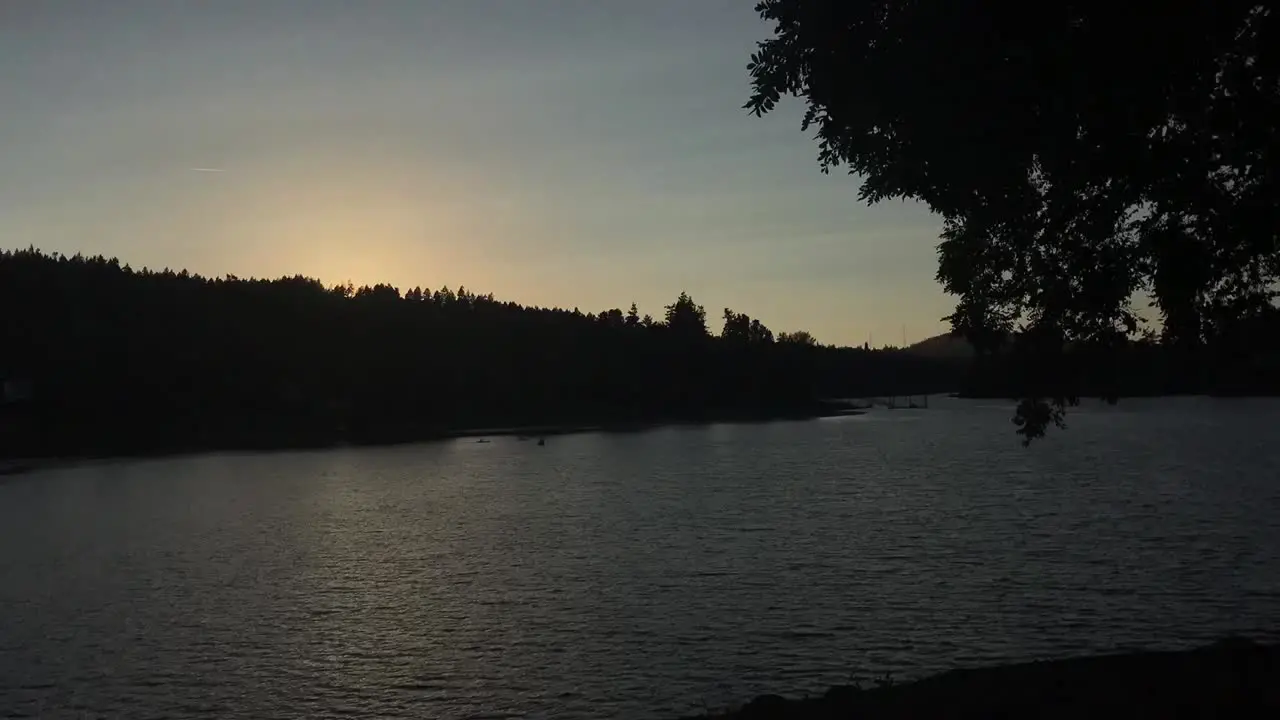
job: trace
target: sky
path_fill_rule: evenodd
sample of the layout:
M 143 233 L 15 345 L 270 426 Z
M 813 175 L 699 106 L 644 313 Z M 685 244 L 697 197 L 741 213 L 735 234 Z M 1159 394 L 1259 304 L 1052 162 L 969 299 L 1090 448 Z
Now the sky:
M 743 0 L 0 0 L 0 247 L 115 256 L 134 266 L 259 277 L 302 274 L 337 283 L 466 288 L 521 303 L 596 311 L 635 303 L 656 317 L 684 289 L 706 308 L 711 329 L 718 332 L 723 307 L 746 313 L 778 331 L 806 329 L 826 343 L 884 345 L 941 333 L 953 303 L 934 282 L 940 221 L 919 205 L 894 201 L 868 208 L 857 200 L 857 177 L 820 174 L 813 138 L 799 129 L 803 106 L 795 99 L 761 120 L 741 109 L 751 90 L 745 64 L 756 43 L 772 31 Z

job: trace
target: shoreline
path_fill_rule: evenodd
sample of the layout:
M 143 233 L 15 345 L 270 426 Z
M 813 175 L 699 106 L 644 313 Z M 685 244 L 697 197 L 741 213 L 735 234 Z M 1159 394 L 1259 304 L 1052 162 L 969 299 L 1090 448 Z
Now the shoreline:
M 882 681 L 866 688 L 852 685 L 830 687 L 820 698 L 789 699 L 776 695 L 761 695 L 734 711 L 687 716 L 681 720 L 826 720 L 830 718 L 972 718 L 1005 717 L 1073 718 L 1101 712 L 1116 717 L 1280 717 L 1280 644 L 1260 644 L 1244 638 L 1232 638 L 1188 650 L 1123 652 L 968 669 L 956 669 L 901 684 Z
M 1252 398 L 1268 399 L 1280 397 L 1280 393 L 1263 389 L 1244 392 L 1230 392 L 1203 390 L 1196 390 L 1121 394 L 1116 396 L 1118 401 L 1175 398 L 1245 399 Z M 993 391 L 963 391 L 946 394 L 949 398 L 968 400 L 1003 400 L 1016 402 L 1022 398 L 1018 395 Z M 1080 394 L 1079 399 L 1102 399 L 1103 395 L 1096 393 Z
M 139 460 L 221 453 L 266 453 L 331 450 L 346 448 L 378 448 L 472 438 L 507 437 L 530 439 L 595 432 L 616 433 L 642 432 L 665 427 L 694 427 L 718 424 L 756 424 L 773 422 L 813 420 L 828 417 L 855 416 L 865 414 L 865 410 L 828 403 L 822 410 L 803 414 L 782 414 L 745 417 L 710 417 L 703 419 L 681 419 L 584 423 L 558 423 L 457 429 L 428 432 L 416 437 L 358 441 L 342 440 L 254 445 L 213 445 L 201 447 L 187 447 L 138 452 L 125 451 L 80 455 L 33 455 L 0 457 L 0 480 L 25 475 L 42 470 L 93 462 L 115 460 Z
M 516 436 L 530 438 L 597 432 L 614 433 L 640 432 L 667 427 L 695 427 L 719 424 L 757 424 L 773 422 L 810 420 L 831 417 L 856 416 L 866 414 L 866 410 L 858 408 L 802 415 L 784 415 L 755 418 L 733 418 L 715 419 L 579 424 L 562 424 L 482 428 L 471 428 L 448 432 L 440 437 L 426 439 L 421 442 L 444 439 Z

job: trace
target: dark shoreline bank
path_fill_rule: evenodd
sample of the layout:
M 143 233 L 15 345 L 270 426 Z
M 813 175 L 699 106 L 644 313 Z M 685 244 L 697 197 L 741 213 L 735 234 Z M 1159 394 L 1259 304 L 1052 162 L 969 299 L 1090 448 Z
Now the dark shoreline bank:
M 1280 644 L 1262 645 L 1243 639 L 1232 639 L 1186 651 L 1151 651 L 1101 655 L 973 669 L 957 669 L 904 684 L 832 687 L 822 697 L 792 700 L 775 695 L 760 696 L 736 711 L 688 717 L 684 720 L 825 720 L 840 718 L 1078 718 L 1094 712 L 1124 718 L 1223 717 L 1280 717 Z
M 373 447 L 389 447 L 467 438 L 512 437 L 527 439 L 595 432 L 618 433 L 640 432 L 665 427 L 698 426 L 717 424 L 753 424 L 774 422 L 811 420 L 827 417 L 863 415 L 865 411 L 843 403 L 825 402 L 807 412 L 718 416 L 622 421 L 548 423 L 497 427 L 448 429 L 379 437 L 355 439 L 327 438 L 316 441 L 266 441 L 258 443 L 196 444 L 188 446 L 140 450 L 130 449 L 85 453 L 0 455 L 0 466 L 14 466 L 14 471 L 0 476 L 23 474 L 51 467 L 106 460 L 135 460 L 217 453 L 263 453 Z
M 1250 390 L 1238 392 L 1199 392 L 1195 391 L 1173 392 L 1130 393 L 1117 396 L 1117 401 L 1168 398 L 1180 398 L 1199 397 L 1219 399 L 1266 398 L 1280 397 L 1280 393 L 1269 389 Z M 948 394 L 947 396 L 955 399 L 974 400 L 1002 400 L 1012 402 L 1016 402 L 1022 398 L 1011 393 L 978 391 L 963 391 Z M 1087 393 L 1080 395 L 1080 399 L 1100 399 L 1104 396 L 1099 393 Z

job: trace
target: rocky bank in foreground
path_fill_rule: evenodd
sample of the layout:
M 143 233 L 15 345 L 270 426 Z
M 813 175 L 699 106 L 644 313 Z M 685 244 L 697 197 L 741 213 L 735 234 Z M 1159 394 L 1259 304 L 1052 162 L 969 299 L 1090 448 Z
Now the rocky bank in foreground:
M 1280 645 L 1264 645 L 1245 640 L 1232 639 L 1194 650 L 1179 652 L 1147 652 L 1087 657 L 967 670 L 956 670 L 904 684 L 861 689 L 851 686 L 832 687 L 820 698 L 790 700 L 774 695 L 760 696 L 736 712 L 699 716 L 705 720 L 741 720 L 871 718 L 1082 718 L 1096 714 L 1118 718 L 1217 718 L 1254 717 L 1280 718 Z

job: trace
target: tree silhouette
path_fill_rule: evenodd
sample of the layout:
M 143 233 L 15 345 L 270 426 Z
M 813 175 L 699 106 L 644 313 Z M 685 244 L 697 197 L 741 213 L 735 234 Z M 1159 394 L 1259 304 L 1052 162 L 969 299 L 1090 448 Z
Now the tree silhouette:
M 750 335 L 751 320 L 746 314 L 734 312 L 731 308 L 725 308 L 723 316 L 724 323 L 721 333 L 721 338 L 744 344 L 748 342 Z
M 753 343 L 764 343 L 766 344 L 774 342 L 774 336 L 771 330 L 757 319 L 752 319 L 750 325 L 748 340 Z
M 816 338 L 806 331 L 800 331 L 779 333 L 777 340 L 780 343 L 791 344 L 805 346 L 814 346 L 818 345 Z
M 1069 349 L 1110 352 L 1134 336 L 1140 323 L 1132 303 L 1139 292 L 1153 297 L 1167 343 L 1181 347 L 1187 363 L 1209 362 L 1205 349 L 1232 334 L 1240 318 L 1259 318 L 1273 308 L 1280 261 L 1280 12 L 1257 0 L 1195 0 L 1177 3 L 1048 0 L 1042 3 L 881 0 L 761 0 L 756 10 L 776 28 L 749 60 L 754 93 L 745 106 L 757 115 L 772 111 L 783 95 L 799 95 L 808 105 L 802 127 L 816 129 L 822 170 L 844 165 L 862 177 L 861 200 L 908 198 L 923 201 L 944 220 L 937 279 L 958 301 L 949 321 L 987 355 L 1003 348 L 1015 357 L 1016 391 L 1025 398 L 1016 417 L 1025 441 L 1041 436 L 1076 398 L 1074 364 L 1064 358 Z
M 743 345 L 774 342 L 773 333 L 757 319 L 753 319 L 743 313 L 738 313 L 729 308 L 725 308 L 723 317 L 724 321 L 721 338 L 738 345 Z
M 30 382 L 33 399 L 22 402 L 22 423 L 0 418 L 0 454 L 108 454 L 232 447 L 268 447 L 413 440 L 474 428 L 538 425 L 622 425 L 670 421 L 810 417 L 833 409 L 827 398 L 958 390 L 964 367 L 884 352 L 815 347 L 793 352 L 770 341 L 768 329 L 742 314 L 745 337 L 713 338 L 706 334 L 705 311 L 683 292 L 658 323 L 633 305 L 626 314 L 616 308 L 594 313 L 524 306 L 461 288 L 399 290 L 389 284 L 328 286 L 300 275 L 272 280 L 203 277 L 185 272 L 133 270 L 111 258 L 66 257 L 25 250 L 0 255 L 0 381 Z M 18 412 L 0 403 L 0 413 Z
M 670 305 L 665 306 L 665 323 L 674 335 L 687 339 L 701 339 L 707 335 L 706 314 L 703 306 L 696 304 L 688 294 L 682 291 L 675 302 Z

